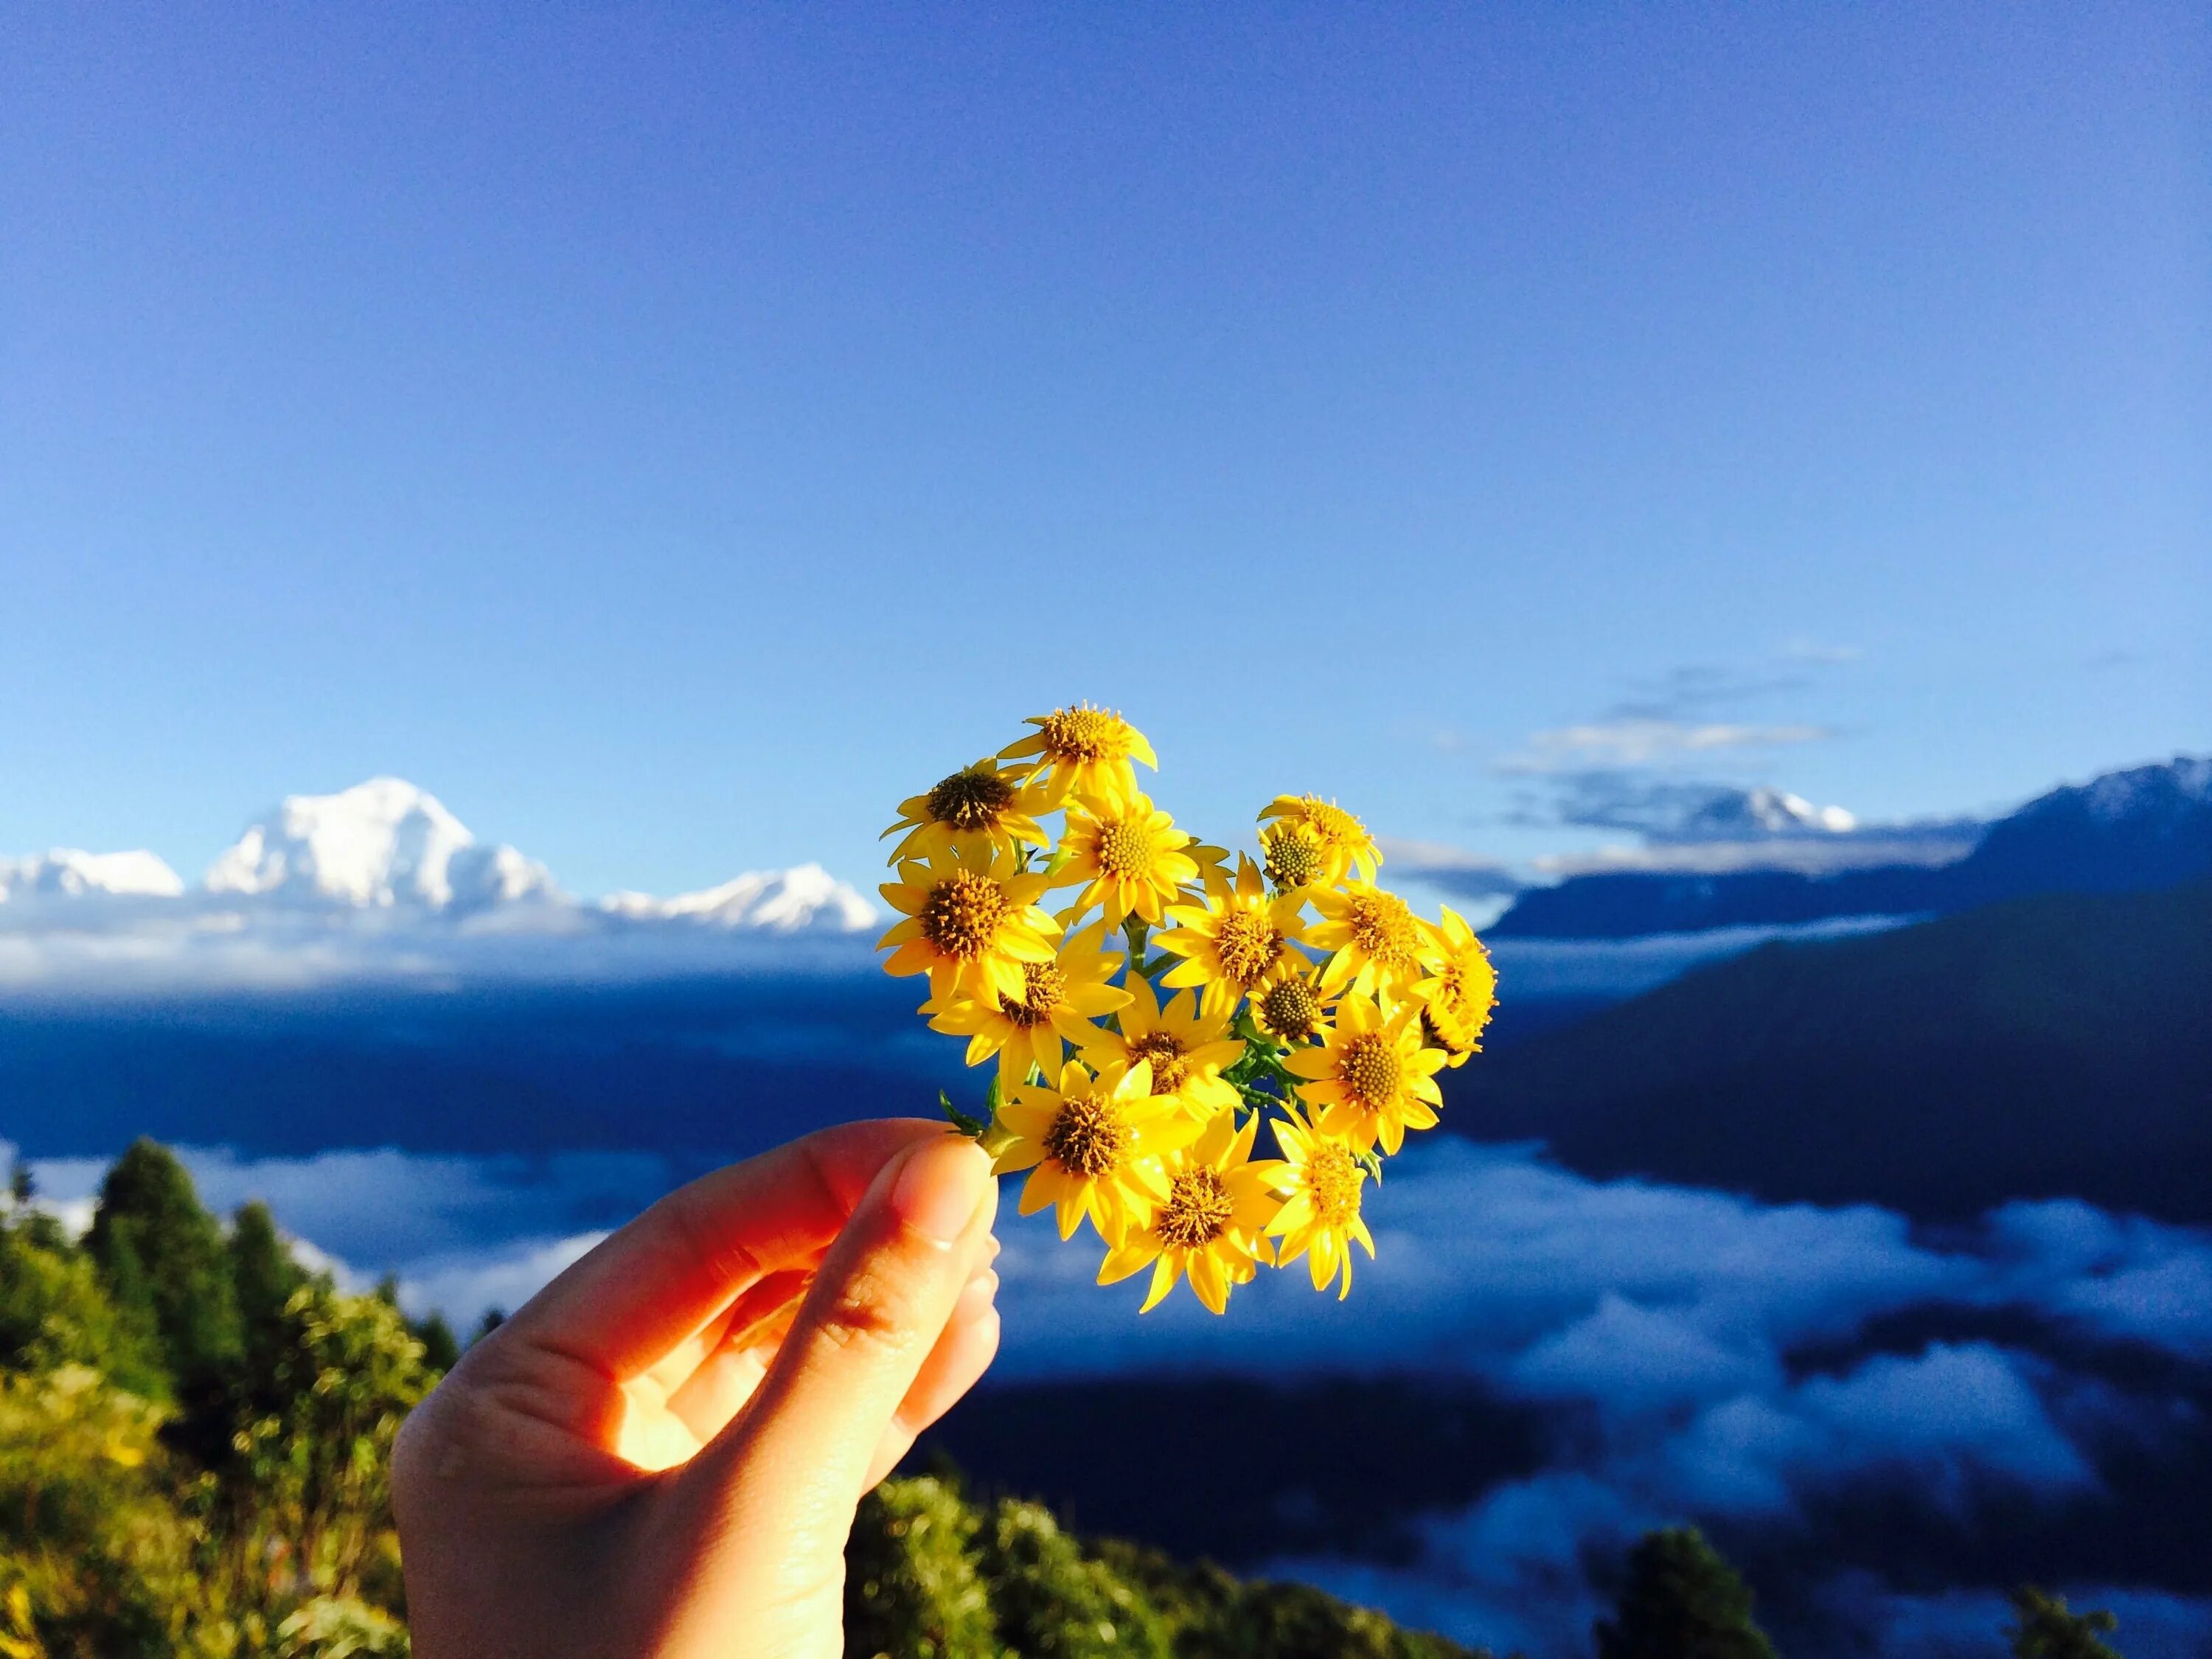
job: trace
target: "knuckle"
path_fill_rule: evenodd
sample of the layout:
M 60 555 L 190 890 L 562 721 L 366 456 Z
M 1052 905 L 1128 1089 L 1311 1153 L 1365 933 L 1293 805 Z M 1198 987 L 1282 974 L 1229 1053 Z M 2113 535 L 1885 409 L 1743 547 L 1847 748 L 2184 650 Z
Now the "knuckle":
M 830 1295 L 817 1323 L 824 1340 L 840 1349 L 899 1352 L 910 1349 L 916 1340 L 911 1295 L 896 1278 L 877 1272 L 863 1272 L 854 1276 Z

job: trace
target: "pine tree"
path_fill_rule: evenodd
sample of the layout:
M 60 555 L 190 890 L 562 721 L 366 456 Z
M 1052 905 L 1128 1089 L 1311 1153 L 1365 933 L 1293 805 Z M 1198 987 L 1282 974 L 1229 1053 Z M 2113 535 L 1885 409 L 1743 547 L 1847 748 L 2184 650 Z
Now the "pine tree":
M 413 1335 L 423 1345 L 423 1365 L 441 1375 L 452 1370 L 460 1356 L 458 1339 L 441 1313 L 434 1310 L 424 1319 L 412 1325 Z
M 2049 1594 L 2033 1586 L 2021 1586 L 2009 1598 L 2018 1621 L 2007 1631 L 2015 1659 L 2122 1659 L 2117 1650 L 2098 1638 L 2117 1628 L 2117 1618 L 2107 1610 L 2071 1613 L 2063 1595 Z
M 14 1206 L 20 1206 L 27 1204 L 36 1193 L 35 1179 L 28 1164 L 18 1155 L 12 1162 L 9 1186 L 9 1197 Z
M 178 1388 L 189 1395 L 220 1387 L 244 1355 L 235 1291 L 220 1227 L 198 1200 L 189 1175 L 168 1149 L 143 1138 L 129 1148 L 107 1174 L 86 1244 L 119 1305 L 149 1307 Z
M 291 1329 L 285 1318 L 286 1304 L 308 1279 L 285 1245 L 267 1206 L 257 1200 L 238 1208 L 226 1249 L 230 1280 L 239 1314 L 249 1398 L 258 1403 L 266 1400 L 275 1369 L 291 1340 Z
M 1613 1620 L 1598 1622 L 1595 1632 L 1599 1659 L 1777 1659 L 1772 1646 L 1753 1619 L 1753 1595 L 1741 1577 L 1695 1528 L 1674 1528 L 1650 1532 L 1630 1551 L 1626 1577 Z

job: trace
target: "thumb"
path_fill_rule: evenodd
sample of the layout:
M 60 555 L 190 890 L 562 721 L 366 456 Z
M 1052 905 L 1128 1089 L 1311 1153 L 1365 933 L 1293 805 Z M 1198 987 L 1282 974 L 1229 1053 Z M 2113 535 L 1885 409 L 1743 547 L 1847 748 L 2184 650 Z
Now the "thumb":
M 840 1557 L 877 1447 L 939 1336 L 984 1249 L 996 1211 L 997 1188 L 988 1158 L 973 1140 L 948 1133 L 923 1139 L 884 1166 L 827 1254 L 789 1334 L 747 1409 L 687 1468 L 684 1478 L 710 1487 L 732 1541 L 781 1540 L 802 1571 L 811 1557 Z

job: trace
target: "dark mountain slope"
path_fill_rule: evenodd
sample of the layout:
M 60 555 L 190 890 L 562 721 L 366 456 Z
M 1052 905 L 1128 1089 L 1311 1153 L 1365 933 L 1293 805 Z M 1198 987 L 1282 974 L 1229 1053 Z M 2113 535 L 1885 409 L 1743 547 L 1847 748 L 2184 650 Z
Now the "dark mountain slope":
M 1845 915 L 1947 914 L 2038 893 L 2151 890 L 2212 874 L 2212 759 L 2182 757 L 2169 763 L 2106 775 L 2087 785 L 2057 788 L 1990 825 L 1968 856 L 1941 866 L 1889 866 L 1816 876 L 1771 868 L 1722 874 L 1616 872 L 1586 875 L 1526 892 L 1490 931 L 1496 937 L 1605 938 L 1739 926 L 1790 925 Z
M 2011 1198 L 2065 1194 L 2178 1219 L 2212 1222 L 2212 882 L 2154 892 L 2028 898 L 1869 937 L 1814 944 L 1769 945 L 1449 1074 L 1447 1125 L 1482 1139 L 1544 1138 L 1567 1164 L 1593 1175 L 1641 1174 L 1788 1200 L 1878 1201 L 1927 1218 L 1966 1217 Z

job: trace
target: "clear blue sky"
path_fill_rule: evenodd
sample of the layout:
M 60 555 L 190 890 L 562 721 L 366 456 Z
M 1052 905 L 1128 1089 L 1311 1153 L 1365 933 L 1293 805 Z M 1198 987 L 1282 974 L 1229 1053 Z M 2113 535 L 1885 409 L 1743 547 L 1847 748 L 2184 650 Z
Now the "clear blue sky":
M 435 790 L 480 833 L 523 844 L 576 889 L 678 888 L 811 856 L 866 878 L 889 805 L 1056 701 L 1088 696 L 1125 707 L 1163 750 L 1162 804 L 1221 837 L 1279 787 L 1335 793 L 1389 832 L 1519 855 L 1562 836 L 1510 822 L 1512 756 L 1565 765 L 1737 725 L 1747 740 L 1663 760 L 1680 776 L 1768 780 L 1876 816 L 1980 809 L 2125 761 L 2212 746 L 2212 33 L 2201 5 L 1808 7 L 40 6 L 0 12 L 0 850 L 150 845 L 190 874 L 276 796 L 396 771 Z M 1662 720 L 1576 745 L 1533 732 Z

